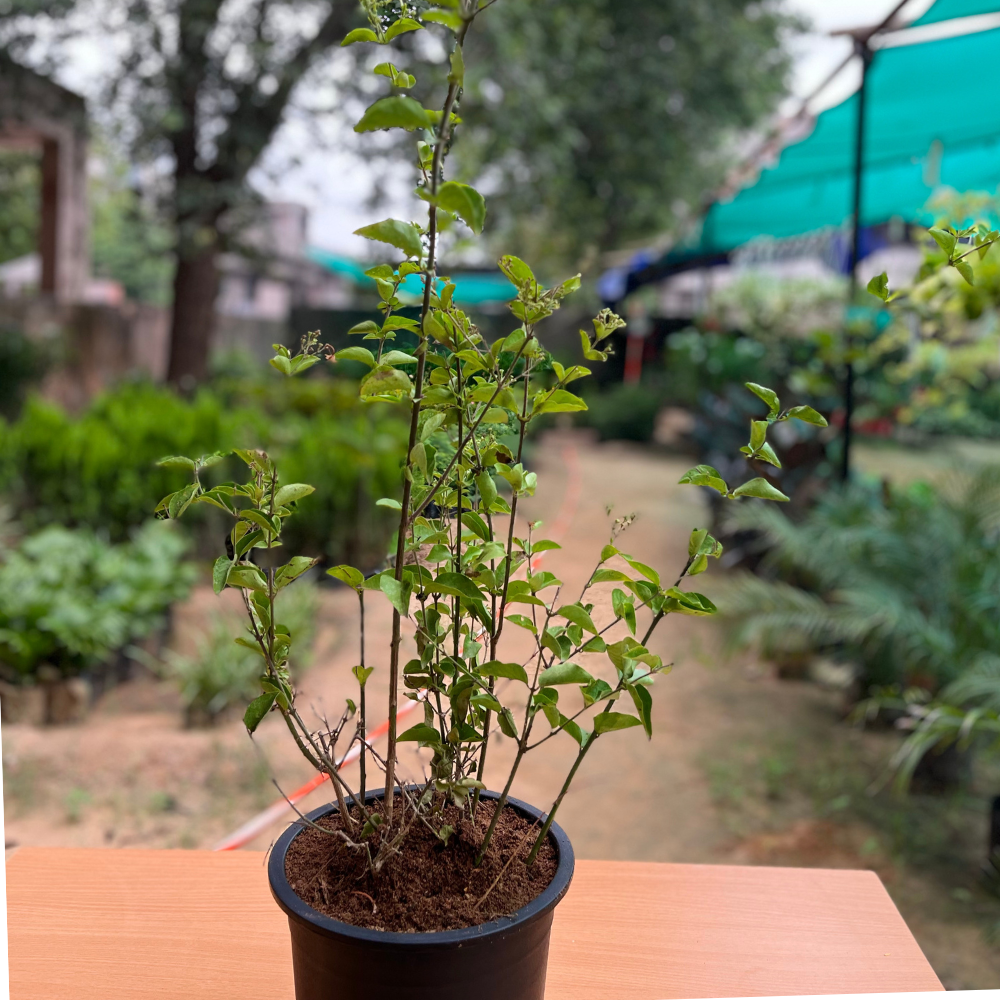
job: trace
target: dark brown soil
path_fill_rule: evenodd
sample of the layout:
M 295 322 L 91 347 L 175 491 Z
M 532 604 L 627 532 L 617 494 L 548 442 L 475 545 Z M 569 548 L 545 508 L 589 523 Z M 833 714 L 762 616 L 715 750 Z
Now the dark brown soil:
M 325 915 L 360 927 L 397 932 L 426 932 L 464 928 L 515 912 L 540 894 L 552 881 L 559 861 L 551 838 L 543 845 L 532 867 L 524 865 L 539 828 L 509 807 L 502 813 L 487 856 L 479 868 L 475 868 L 475 857 L 494 811 L 493 802 L 481 801 L 474 821 L 454 806 L 446 807 L 443 821 L 457 830 L 446 847 L 423 822 L 414 822 L 399 853 L 390 857 L 376 875 L 370 874 L 366 855 L 349 847 L 340 838 L 308 827 L 295 838 L 286 854 L 285 873 L 292 888 L 306 903 Z M 340 829 L 340 815 L 332 815 L 321 823 L 333 830 Z M 373 855 L 378 846 L 379 830 L 371 839 Z

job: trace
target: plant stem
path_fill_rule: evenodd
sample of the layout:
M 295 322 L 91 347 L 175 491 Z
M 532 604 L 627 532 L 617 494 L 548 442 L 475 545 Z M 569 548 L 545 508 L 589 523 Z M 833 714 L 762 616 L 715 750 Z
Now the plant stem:
M 359 723 L 359 734 L 361 739 L 360 750 L 360 787 L 359 791 L 361 802 L 364 803 L 366 795 L 366 758 L 367 754 L 366 739 L 366 679 L 360 684 L 359 709 L 360 714 Z M 365 617 L 364 590 L 359 588 L 358 593 L 360 608 L 360 665 L 362 669 L 362 677 L 365 667 Z
M 428 338 L 423 328 L 430 310 L 430 296 L 436 277 L 437 208 L 432 203 L 428 212 L 428 233 L 429 237 L 421 320 L 420 344 L 417 349 L 418 362 L 414 386 L 406 460 L 401 511 L 398 533 L 394 577 L 398 582 L 402 581 L 406 534 L 409 522 L 408 516 L 412 487 L 411 455 L 417 439 Z M 385 820 L 391 825 L 393 818 L 397 731 L 399 657 L 401 617 L 400 612 L 393 608 L 390 656 L 388 731 L 388 744 L 386 757 Z M 443 158 L 451 126 L 450 116 L 458 91 L 458 84 L 452 83 L 449 87 L 443 110 L 439 134 L 434 153 L 431 176 L 431 191 L 436 194 Z M 466 22 L 458 36 L 458 45 L 462 44 L 468 26 Z
M 530 867 L 534 862 L 541 846 L 549 832 L 557 811 L 570 786 L 572 781 L 584 758 L 599 735 L 595 731 L 579 751 L 576 759 L 553 805 L 550 810 L 526 861 L 526 866 Z

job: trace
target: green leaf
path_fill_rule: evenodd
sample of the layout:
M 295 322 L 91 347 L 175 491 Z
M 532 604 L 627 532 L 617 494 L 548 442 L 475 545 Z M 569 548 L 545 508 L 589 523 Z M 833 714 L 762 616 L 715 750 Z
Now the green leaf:
M 467 527 L 483 541 L 489 541 L 489 533 L 488 526 L 478 514 L 469 511 L 462 513 L 461 519 L 463 524 Z
M 765 420 L 751 420 L 751 435 L 749 445 L 751 452 L 755 452 L 765 443 L 768 424 Z
M 829 423 L 823 416 L 810 406 L 801 405 L 790 408 L 787 412 L 787 417 L 797 419 L 821 427 L 826 427 Z
M 390 498 L 381 498 L 376 501 L 376 506 L 399 511 L 403 510 L 400 501 Z
M 640 719 L 626 714 L 613 712 L 600 712 L 594 718 L 594 731 L 599 734 L 611 731 L 620 730 L 642 725 Z
M 352 673 L 358 681 L 360 686 L 364 687 L 368 678 L 375 669 L 372 667 L 365 667 L 359 665 L 352 667 Z
M 537 629 L 533 622 L 527 617 L 520 614 L 507 614 L 506 619 L 529 631 L 533 634 L 537 635 Z
M 373 334 L 378 335 L 380 331 L 378 324 L 371 320 L 367 320 L 355 325 L 348 330 L 348 335 L 364 335 Z M 339 356 L 343 353 L 338 351 L 336 356 Z
M 379 365 L 364 378 L 360 386 L 360 395 L 362 399 L 373 399 L 383 397 L 387 397 L 399 399 L 410 396 L 412 386 L 409 377 L 403 372 L 388 365 Z
M 867 285 L 867 291 L 884 302 L 886 302 L 889 296 L 888 280 L 887 273 L 883 271 L 882 273 L 872 278 Z
M 241 636 L 234 639 L 235 643 L 243 647 L 251 650 L 263 658 L 264 654 L 259 645 L 256 641 Z
M 974 273 L 972 268 L 968 261 L 964 260 L 954 262 L 955 268 L 970 286 L 974 286 Z
M 704 595 L 694 592 L 685 592 L 675 587 L 667 591 L 667 600 L 664 605 L 664 611 L 700 616 L 710 615 L 716 613 L 717 609 L 713 602 Z
M 728 493 L 728 487 L 718 471 L 711 466 L 702 464 L 691 469 L 681 477 L 678 484 L 687 484 L 710 487 L 723 494 Z
M 565 389 L 557 389 L 553 391 L 542 390 L 533 398 L 532 415 L 548 413 L 586 411 L 588 407 L 584 400 Z
M 225 588 L 231 564 L 231 560 L 226 556 L 221 556 L 213 563 L 213 590 L 217 595 Z
M 689 557 L 693 558 L 702 552 L 702 546 L 705 545 L 709 537 L 707 529 L 694 529 L 690 536 L 688 549 Z
M 195 470 L 197 463 L 192 459 L 182 456 L 168 456 L 155 463 L 159 467 L 174 469 L 184 469 L 190 471 Z
M 555 550 L 559 550 L 563 547 L 560 544 L 548 539 L 542 539 L 537 541 L 533 541 L 531 545 L 531 550 L 532 554 L 536 554 L 547 551 Z
M 629 685 L 628 689 L 638 712 L 648 739 L 651 738 L 652 732 L 651 718 L 652 704 L 652 698 L 647 688 L 640 684 Z
M 523 666 L 517 663 L 505 663 L 500 661 L 492 660 L 483 665 L 479 670 L 479 673 L 485 676 L 491 676 L 518 680 L 527 685 L 528 681 L 526 672 Z
M 778 468 L 781 468 L 781 463 L 769 442 L 764 442 L 759 449 L 755 457 L 759 460 L 765 461 Z
M 401 617 L 407 617 L 409 609 L 409 604 L 411 589 L 408 582 L 396 580 L 393 575 L 385 574 L 380 577 L 380 589 L 389 599 L 392 605 Z
M 435 200 L 438 207 L 458 215 L 477 235 L 481 234 L 485 222 L 486 208 L 483 196 L 471 186 L 454 181 L 447 181 L 439 187 Z
M 272 358 L 269 363 L 276 369 L 287 376 L 292 375 L 292 367 L 290 359 L 281 355 L 279 355 Z
M 243 719 L 245 726 L 250 734 L 254 733 L 260 723 L 270 710 L 276 698 L 275 693 L 265 693 L 251 701 L 246 710 Z
M 375 367 L 376 363 L 375 357 L 371 351 L 362 347 L 356 346 L 351 346 L 337 351 L 335 356 L 338 361 L 343 360 L 354 361 L 363 363 L 367 365 L 371 368 Z
M 419 258 L 423 255 L 423 246 L 419 229 L 414 224 L 394 219 L 389 219 L 362 227 L 353 232 L 367 239 L 388 244 L 400 249 L 410 257 Z M 408 98 L 397 98 L 401 100 L 413 100 Z
M 432 124 L 431 119 L 424 108 L 413 98 L 405 96 L 391 96 L 379 100 L 369 107 L 354 128 L 355 132 L 363 132 L 398 127 L 410 131 L 427 128 Z
M 412 741 L 424 744 L 440 745 L 441 741 L 440 734 L 436 728 L 426 723 L 419 723 L 397 736 L 397 742 L 408 742 Z
M 540 687 L 567 684 L 587 684 L 594 680 L 593 676 L 583 668 L 571 662 L 564 662 L 543 670 L 539 676 L 538 683 Z
M 406 364 L 416 364 L 419 359 L 409 354 L 398 350 L 394 350 L 382 355 L 381 364 L 397 365 Z
M 518 735 L 512 712 L 509 708 L 504 708 L 502 713 L 498 713 L 497 720 L 503 734 L 512 739 L 517 739 Z
M 326 570 L 327 574 L 343 582 L 357 591 L 363 589 L 364 581 L 364 577 L 361 571 L 352 566 L 345 564 L 341 564 Z
M 743 484 L 734 490 L 732 496 L 737 497 L 747 496 L 776 501 L 788 501 L 789 498 L 763 478 L 755 478 Z
M 499 268 L 514 285 L 521 287 L 537 282 L 530 267 L 522 260 L 512 255 L 503 255 L 498 262 Z
M 356 28 L 349 32 L 345 37 L 341 43 L 341 47 L 347 46 L 359 42 L 378 42 L 378 38 L 375 32 L 369 28 Z
M 930 228 L 928 232 L 945 253 L 950 256 L 954 251 L 958 240 L 954 234 L 938 228 Z
M 183 515 L 194 499 L 198 491 L 198 484 L 192 483 L 170 496 L 167 506 L 168 514 L 171 519 L 176 519 Z
M 481 496 L 483 504 L 488 508 L 497 499 L 497 491 L 495 483 L 488 470 L 484 470 L 475 476 L 475 482 Z
M 239 588 L 262 591 L 267 589 L 267 582 L 262 572 L 255 566 L 238 565 L 231 568 L 227 577 L 228 584 Z
M 421 30 L 423 26 L 418 22 L 411 18 L 404 17 L 399 19 L 389 26 L 385 33 L 385 37 L 386 41 L 391 41 L 398 35 L 416 30 Z
M 746 387 L 768 405 L 772 415 L 776 415 L 779 411 L 780 407 L 778 396 L 770 389 L 751 382 L 746 382 Z
M 471 696 L 471 703 L 479 707 L 489 709 L 499 714 L 503 712 L 503 706 L 494 696 L 486 692 L 481 691 Z
M 582 652 L 605 652 L 607 648 L 607 645 L 604 639 L 599 636 L 595 636 L 580 648 Z
M 281 589 L 292 582 L 315 565 L 320 560 L 304 556 L 295 556 L 277 570 L 274 579 L 275 589 Z
M 468 577 L 463 574 L 454 572 L 443 572 L 438 575 L 433 584 L 434 592 L 458 596 L 467 601 L 475 603 L 483 602 L 483 594 L 474 582 Z
M 660 577 L 656 570 L 649 566 L 639 561 L 627 556 L 622 556 L 628 564 L 658 587 L 660 583 Z
M 592 584 L 607 582 L 629 582 L 630 578 L 621 571 L 612 569 L 598 569 L 594 574 L 590 582 Z
M 524 603 L 544 607 L 545 605 L 541 599 L 534 596 L 527 581 L 519 580 L 509 582 L 507 594 L 507 603 Z
M 424 11 L 421 15 L 422 19 L 426 22 L 433 22 L 442 24 L 450 28 L 456 32 L 460 30 L 464 22 L 462 18 L 459 14 L 441 10 L 433 10 Z
M 290 503 L 299 500 L 315 491 L 315 487 L 307 484 L 289 484 L 279 488 L 274 497 L 274 502 L 276 506 L 286 506 Z
M 592 620 L 590 614 L 579 604 L 572 604 L 561 607 L 555 614 L 564 618 L 571 622 L 596 635 L 598 631 Z

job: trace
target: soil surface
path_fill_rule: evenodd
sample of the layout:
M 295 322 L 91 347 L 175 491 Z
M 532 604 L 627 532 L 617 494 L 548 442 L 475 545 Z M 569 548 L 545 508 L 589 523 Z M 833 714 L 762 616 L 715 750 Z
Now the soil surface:
M 500 815 L 488 853 L 478 868 L 474 862 L 494 812 L 494 803 L 482 800 L 472 821 L 467 811 L 449 804 L 435 821 L 437 830 L 447 823 L 454 831 L 446 846 L 427 825 L 409 815 L 410 829 L 399 853 L 389 856 L 381 869 L 373 875 L 364 852 L 351 848 L 335 834 L 344 829 L 338 812 L 319 824 L 329 833 L 307 826 L 293 841 L 286 855 L 285 873 L 292 888 L 310 906 L 329 917 L 361 927 L 392 932 L 428 932 L 465 928 L 514 913 L 535 898 L 550 884 L 558 866 L 558 853 L 548 838 L 530 867 L 525 864 L 538 832 L 538 826 L 508 807 Z M 377 856 L 381 831 L 375 831 L 369 842 L 372 854 Z
M 1000 774 L 981 753 L 972 786 L 944 795 L 895 798 L 879 785 L 900 736 L 892 731 L 859 730 L 845 722 L 842 693 L 822 679 L 781 681 L 766 663 L 722 659 L 712 619 L 667 618 L 651 645 L 675 670 L 654 684 L 653 737 L 648 743 L 640 728 L 606 735 L 585 762 L 558 814 L 579 858 L 863 868 L 877 872 L 942 981 L 950 989 L 1000 988 L 1000 902 L 979 878 L 988 831 L 988 798 L 1000 789 Z M 272 780 L 288 793 L 313 777 L 278 717 L 266 718 L 251 742 L 237 713 L 208 730 L 185 730 L 179 699 L 170 684 L 146 677 L 105 694 L 82 725 L 45 728 L 3 725 L 3 774 L 7 844 L 130 847 L 208 848 L 279 797 Z M 605 505 L 638 517 L 619 547 L 667 574 L 684 563 L 690 529 L 708 525 L 700 490 L 676 483 L 693 461 L 650 448 L 617 443 L 595 444 L 584 436 L 559 431 L 544 438 L 529 459 L 539 476 L 539 492 L 524 513 L 545 522 L 540 532 L 564 545 L 545 554 L 543 566 L 564 581 L 562 602 L 571 603 L 590 574 L 610 527 Z M 303 676 L 301 706 L 339 718 L 346 697 L 356 697 L 357 600 L 347 588 L 324 590 L 313 667 Z M 575 756 L 576 743 L 560 736 L 531 754 L 520 769 L 511 794 L 544 809 L 553 801 Z M 368 621 L 370 727 L 383 722 L 388 684 L 385 666 L 391 623 L 390 606 L 372 599 Z M 178 643 L 218 600 L 206 585 L 175 617 Z M 491 742 L 486 784 L 500 788 L 514 748 L 507 739 Z M 400 779 L 423 782 L 426 758 L 407 743 L 399 767 Z M 295 816 L 290 812 L 246 846 L 263 852 Z M 715 563 L 689 586 L 708 594 L 724 568 Z M 297 804 L 304 813 L 330 801 L 329 786 L 322 786 Z M 883 450 L 877 455 L 880 474 L 908 474 Z M 504 637 L 515 660 L 518 628 L 507 628 Z M 357 764 L 344 770 L 349 784 L 358 787 Z M 609 677 L 599 656 L 584 666 Z

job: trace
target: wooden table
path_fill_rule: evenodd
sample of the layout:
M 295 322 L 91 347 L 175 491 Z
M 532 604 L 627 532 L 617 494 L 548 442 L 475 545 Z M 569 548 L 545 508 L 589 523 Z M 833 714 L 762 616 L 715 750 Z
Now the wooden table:
M 555 915 L 546 1000 L 613 1000 L 942 990 L 941 985 L 875 874 L 871 872 L 587 861 L 578 861 L 573 885 Z M 7 880 L 11 999 L 20 1000 L 293 1000 L 287 921 L 269 895 L 263 853 L 21 848 L 8 859 Z

